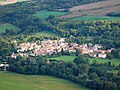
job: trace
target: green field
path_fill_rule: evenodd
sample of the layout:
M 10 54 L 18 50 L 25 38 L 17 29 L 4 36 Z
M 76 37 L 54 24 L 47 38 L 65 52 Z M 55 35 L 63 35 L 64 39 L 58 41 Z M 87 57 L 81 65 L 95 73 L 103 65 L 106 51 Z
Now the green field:
M 116 65 L 119 65 L 120 64 L 120 60 L 112 59 L 113 60 L 106 59 L 94 58 L 90 58 L 90 63 L 93 63 L 94 59 L 95 60 L 99 63 L 106 63 L 110 61 L 112 63 Z
M 73 18 L 70 20 L 120 20 L 120 17 L 116 17 L 104 16 L 82 16 L 80 17 Z
M 56 12 L 44 10 L 40 11 L 37 11 L 35 15 L 34 13 L 34 16 L 38 16 L 37 17 L 45 19 L 46 18 L 50 15 L 54 15 L 56 17 L 63 15 L 68 14 L 68 12 Z
M 11 24 L 7 23 L 3 24 L 1 24 L 0 27 L 0 33 L 6 32 L 4 31 L 7 29 L 19 29 L 17 27 Z
M 30 0 L 17 0 L 17 2 L 29 1 Z
M 35 34 L 32 35 L 32 37 L 39 37 L 43 36 L 47 37 L 56 36 L 60 36 L 58 34 L 47 31 L 43 31 L 39 32 Z
M 115 59 L 111 60 L 107 59 L 93 58 L 90 58 L 90 64 L 92 64 L 94 60 L 97 60 L 98 63 L 106 63 L 110 61 L 112 63 L 116 65 L 119 65 L 120 64 L 120 60 L 113 60 Z M 75 57 L 76 56 L 58 56 L 60 57 L 48 58 L 49 59 L 61 60 L 66 61 L 73 61 Z
M 69 61 L 73 61 L 75 57 L 76 56 L 58 56 L 60 57 L 48 58 L 49 59 L 53 59 L 58 60 Z
M 84 87 L 74 83 L 66 80 L 53 77 L 49 76 L 42 76 L 28 75 L 24 75 L 18 74 L 7 72 L 0 72 L 0 90 L 90 90 Z

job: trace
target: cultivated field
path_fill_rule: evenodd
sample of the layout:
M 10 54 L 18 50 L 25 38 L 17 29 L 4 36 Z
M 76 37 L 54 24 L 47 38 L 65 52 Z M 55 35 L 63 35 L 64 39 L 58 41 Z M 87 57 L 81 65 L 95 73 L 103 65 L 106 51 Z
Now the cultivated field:
M 54 15 L 56 17 L 61 16 L 69 13 L 67 12 L 56 12 L 44 10 L 40 11 L 37 11 L 35 15 L 34 13 L 34 16 L 38 16 L 37 17 L 45 19 L 46 18 L 50 15 Z
M 0 0 L 0 5 L 4 5 L 13 4 L 19 2 L 26 1 L 28 0 Z
M 101 16 L 105 15 L 104 16 L 108 14 L 108 13 L 115 12 L 119 12 L 120 10 L 120 0 L 104 0 L 106 1 L 97 2 L 89 4 L 88 4 L 77 6 L 74 7 L 69 9 L 69 12 L 71 12 L 71 14 L 62 16 L 58 18 L 71 18 L 75 17 L 82 16 L 90 15 L 91 17 L 91 15 L 96 16 L 96 15 L 99 16 L 103 15 Z
M 18 1 L 16 0 L 9 0 L 5 1 L 6 0 L 2 1 L 1 0 L 0 5 L 4 5 L 16 3 Z
M 120 0 L 104 0 L 106 1 L 97 2 L 89 4 L 77 6 L 74 7 L 69 9 L 70 12 L 73 12 L 81 10 L 88 10 L 99 9 L 107 7 L 111 7 L 117 5 L 119 5 L 120 4 Z
M 28 75 L 24 75 L 18 74 L 7 72 L 0 72 L 0 90 L 90 90 L 82 86 L 76 84 L 72 82 L 66 80 L 60 79 L 54 77 L 46 76 L 42 76 Z
M 60 36 L 58 35 L 55 33 L 54 33 L 47 31 L 42 31 L 40 32 L 39 32 L 35 34 L 32 35 L 32 37 L 41 37 L 42 36 L 47 37 L 56 36 Z
M 13 25 L 8 23 L 3 23 L 5 24 L 0 24 L 0 33 L 6 32 L 4 31 L 7 29 L 17 29 L 18 31 L 18 28 L 17 27 Z

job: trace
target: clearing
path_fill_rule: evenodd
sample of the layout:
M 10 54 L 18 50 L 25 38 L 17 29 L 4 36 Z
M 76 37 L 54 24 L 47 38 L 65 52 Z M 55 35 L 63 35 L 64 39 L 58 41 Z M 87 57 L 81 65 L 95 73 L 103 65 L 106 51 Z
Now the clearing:
M 53 77 L 49 76 L 33 75 L 24 75 L 8 72 L 4 72 L 0 73 L 0 90 L 90 90 L 84 87 L 74 83 L 66 80 Z
M 81 5 L 73 7 L 69 9 L 70 14 L 58 17 L 61 19 L 62 18 L 72 18 L 80 16 L 86 16 L 86 15 L 90 16 L 94 15 L 92 16 L 105 16 L 109 13 L 114 12 L 119 12 L 120 10 L 120 0 L 106 0 L 102 1 L 89 4 Z
M 34 16 L 38 16 L 37 17 L 45 19 L 46 18 L 50 15 L 54 15 L 56 17 L 68 14 L 68 12 L 59 12 L 55 11 L 57 12 L 52 11 L 42 10 L 41 11 L 37 11 L 35 15 L 34 13 Z
M 8 23 L 3 23 L 5 24 L 0 24 L 0 33 L 4 33 L 6 30 L 7 29 L 17 29 L 18 31 L 18 28 L 17 27 L 13 25 Z
M 32 37 L 39 37 L 44 36 L 45 37 L 58 36 L 59 38 L 60 34 L 59 36 L 58 34 L 47 31 L 43 31 L 39 32 L 35 34 L 32 35 Z

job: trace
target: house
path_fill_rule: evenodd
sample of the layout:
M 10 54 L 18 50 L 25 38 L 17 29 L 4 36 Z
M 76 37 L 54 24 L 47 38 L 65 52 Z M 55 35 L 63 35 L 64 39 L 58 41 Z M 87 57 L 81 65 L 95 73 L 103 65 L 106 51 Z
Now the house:
M 0 67 L 3 67 L 4 65 L 5 64 L 0 64 Z
M 97 53 L 105 53 L 107 51 L 105 50 L 96 50 Z
M 107 50 L 108 53 L 111 53 L 114 49 L 112 47 L 111 49 Z
M 99 53 L 98 56 L 100 58 L 106 58 L 107 54 L 106 56 L 106 53 Z
M 82 49 L 81 52 L 82 50 L 82 54 L 88 54 L 89 50 L 87 49 Z
M 17 57 L 16 54 L 13 53 L 11 56 L 12 58 L 16 58 Z
M 97 54 L 93 53 L 88 54 L 91 56 L 89 57 L 92 57 L 96 58 L 97 56 Z

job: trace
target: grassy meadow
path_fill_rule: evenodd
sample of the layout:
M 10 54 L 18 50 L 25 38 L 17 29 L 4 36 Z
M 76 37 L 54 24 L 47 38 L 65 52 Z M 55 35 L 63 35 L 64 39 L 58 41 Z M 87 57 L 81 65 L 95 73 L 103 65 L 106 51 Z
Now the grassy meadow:
M 37 17 L 45 19 L 46 18 L 50 15 L 54 15 L 56 17 L 61 16 L 69 13 L 67 12 L 57 12 L 51 11 L 44 10 L 40 11 L 37 11 L 35 15 L 34 13 L 34 16 L 38 16 Z
M 118 66 L 120 64 L 120 60 L 112 59 L 113 60 L 108 59 L 94 58 L 90 58 L 90 64 L 92 64 L 95 59 L 98 63 L 106 63 L 110 61 L 112 63 Z M 73 61 L 75 57 L 76 56 L 57 56 L 59 57 L 48 58 L 48 60 L 53 59 L 58 60 L 62 60 L 67 62 L 68 61 Z
M 36 75 L 37 76 L 33 75 L 24 75 L 8 72 L 0 72 L 0 90 L 90 90 L 84 87 L 69 81 L 63 79 L 55 78 L 55 77 L 39 75 L 40 76 Z
M 120 20 L 120 17 L 116 17 L 104 16 L 82 16 L 80 17 L 72 18 L 72 20 Z
M 39 37 L 43 36 L 47 37 L 56 36 L 60 36 L 58 34 L 47 31 L 43 31 L 39 32 L 35 34 L 32 35 L 32 37 Z
M 90 63 L 93 63 L 94 59 L 95 60 L 99 63 L 106 63 L 110 61 L 111 63 L 117 65 L 117 67 L 120 63 L 120 60 L 112 59 L 113 60 L 106 59 L 94 58 L 90 58 Z
M 0 27 L 0 33 L 6 32 L 4 31 L 7 29 L 19 29 L 17 27 L 11 24 L 7 23 L 3 24 L 1 24 Z
M 30 0 L 17 0 L 17 2 L 29 1 Z

